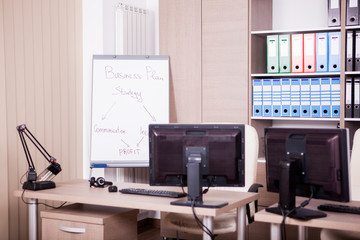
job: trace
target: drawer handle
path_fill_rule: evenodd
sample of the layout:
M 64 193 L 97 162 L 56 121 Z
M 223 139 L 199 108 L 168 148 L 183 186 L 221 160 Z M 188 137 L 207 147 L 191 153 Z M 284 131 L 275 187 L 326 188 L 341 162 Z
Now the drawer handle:
M 84 233 L 86 232 L 85 228 L 76 228 L 63 226 L 59 226 L 59 229 L 65 232 L 74 233 L 79 233 L 77 234 Z

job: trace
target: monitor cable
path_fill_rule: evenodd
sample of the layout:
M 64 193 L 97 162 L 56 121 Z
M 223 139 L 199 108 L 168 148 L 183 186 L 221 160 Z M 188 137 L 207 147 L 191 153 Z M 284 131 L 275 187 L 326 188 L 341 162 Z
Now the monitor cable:
M 193 215 L 197 224 L 201 229 L 204 232 L 213 240 L 215 240 L 215 236 L 210 229 L 203 224 L 203 223 L 198 217 L 195 212 L 195 199 L 193 199 L 191 203 L 191 207 L 192 209 Z
M 215 181 L 215 178 L 209 178 L 208 176 L 207 180 L 208 184 L 207 188 L 203 190 L 203 194 L 206 194 L 209 190 L 212 185 Z
M 183 193 L 187 194 L 184 189 L 184 185 L 185 185 L 183 180 L 183 176 L 181 176 L 183 175 L 179 176 L 180 180 L 180 182 L 182 190 Z
M 204 225 L 197 215 L 196 216 L 195 209 L 195 200 L 197 199 L 192 199 L 191 202 L 191 206 L 194 218 L 196 222 L 200 229 L 208 235 L 213 240 L 214 240 L 216 235 L 214 235 L 210 229 Z M 214 179 L 211 180 L 207 179 L 208 183 L 208 184 L 207 188 L 203 190 L 203 194 L 206 194 L 209 190 L 211 186 L 212 182 L 214 182 Z M 184 189 L 184 184 L 182 176 L 180 179 L 182 190 L 185 194 L 186 193 Z
M 288 216 L 292 213 L 296 211 L 298 209 L 303 208 L 308 205 L 313 197 L 313 189 L 311 189 L 311 194 L 308 200 L 303 201 L 300 205 L 288 211 L 283 210 L 283 209 L 280 205 L 279 207 L 281 211 L 283 217 L 280 227 L 281 225 L 281 240 L 286 240 L 286 234 L 285 221 Z

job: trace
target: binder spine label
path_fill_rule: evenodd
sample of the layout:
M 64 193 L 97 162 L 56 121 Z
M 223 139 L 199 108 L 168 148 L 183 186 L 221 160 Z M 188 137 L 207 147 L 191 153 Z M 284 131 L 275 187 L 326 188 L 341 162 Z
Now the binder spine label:
M 332 36 L 331 39 L 331 47 L 330 52 L 331 50 L 331 55 L 339 55 L 339 47 L 338 47 L 340 43 L 339 41 L 339 37 L 337 36 Z
M 277 117 L 281 116 L 281 92 L 280 79 L 273 79 L 272 82 L 272 112 L 273 110 L 272 116 Z
M 263 106 L 262 97 L 262 80 L 260 79 L 254 79 L 253 82 L 253 116 L 262 116 L 262 104 Z
M 288 117 L 290 116 L 290 100 L 291 94 L 290 83 L 290 79 L 281 79 L 281 102 L 282 100 L 281 109 L 281 116 Z
M 327 72 L 328 70 L 328 33 L 317 33 L 316 36 L 316 72 Z
M 300 117 L 300 80 L 298 79 L 291 79 L 291 116 L 294 117 Z
M 356 46 L 355 51 L 355 56 L 356 58 L 360 58 L 360 32 L 356 32 L 355 37 L 355 42 Z
M 360 118 L 360 79 L 359 77 L 355 77 L 353 81 L 354 81 L 353 90 L 353 118 Z
M 353 106 L 352 99 L 353 101 L 352 90 L 352 79 L 351 77 L 347 77 L 346 80 L 345 93 L 345 117 L 348 118 L 352 118 L 353 116 Z
M 332 78 L 331 81 L 331 117 L 340 117 L 340 78 Z
M 311 117 L 320 117 L 320 79 L 316 78 L 310 80 L 310 94 L 311 112 Z
M 329 117 L 331 116 L 331 112 L 330 108 L 331 100 L 330 83 L 330 79 L 328 78 L 322 78 L 321 81 L 320 90 L 321 98 L 320 103 L 321 101 L 321 117 Z
M 278 73 L 279 71 L 279 60 L 278 39 L 278 35 L 268 35 L 267 38 L 267 72 L 270 73 Z
M 329 34 L 329 71 L 332 72 L 336 72 L 340 71 L 340 32 L 332 32 L 330 33 Z
M 271 79 L 263 79 L 263 116 L 267 116 L 268 117 L 272 116 L 272 88 Z
M 291 71 L 291 52 L 290 35 L 288 34 L 284 34 L 286 35 L 279 35 L 279 63 L 280 73 L 290 73 Z
M 301 79 L 300 84 L 300 112 L 301 110 L 300 116 L 303 117 L 310 117 L 310 84 L 309 79 Z

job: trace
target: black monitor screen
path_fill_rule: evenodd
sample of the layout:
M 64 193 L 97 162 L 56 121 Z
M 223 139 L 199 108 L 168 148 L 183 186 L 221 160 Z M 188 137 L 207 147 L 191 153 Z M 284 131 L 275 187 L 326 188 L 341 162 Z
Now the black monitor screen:
M 295 185 L 295 195 L 309 197 L 312 192 L 314 198 L 325 199 L 344 202 L 349 201 L 349 174 L 348 170 L 349 164 L 349 146 L 347 129 L 321 129 L 289 128 L 265 128 L 265 150 L 267 185 L 268 191 L 275 192 L 279 192 L 282 184 L 281 179 L 282 169 L 287 167 L 289 162 L 292 162 L 293 168 L 289 174 L 289 178 L 293 177 L 293 182 Z
M 244 186 L 244 125 L 216 124 L 201 124 L 197 125 L 189 124 L 161 124 L 159 125 L 150 125 L 149 129 L 150 149 L 150 185 L 186 186 L 187 164 L 188 158 L 192 153 L 201 155 L 201 168 L 203 183 L 204 187 L 210 184 L 213 186 Z

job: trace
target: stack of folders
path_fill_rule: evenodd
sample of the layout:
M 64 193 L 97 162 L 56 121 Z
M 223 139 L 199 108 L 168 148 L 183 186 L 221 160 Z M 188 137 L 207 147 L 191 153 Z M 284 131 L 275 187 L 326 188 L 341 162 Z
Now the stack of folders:
M 360 30 L 348 30 L 346 34 L 347 34 L 346 49 L 346 61 L 345 70 L 348 71 L 360 71 Z
M 340 80 L 339 76 L 334 78 L 293 78 L 271 79 L 253 79 L 253 116 L 256 117 L 334 117 L 340 117 Z
M 346 77 L 345 98 L 345 118 L 360 118 L 360 77 Z
M 341 47 L 340 32 L 323 32 L 315 33 L 271 35 L 267 35 L 267 73 L 293 73 L 336 72 L 340 72 L 340 51 Z

